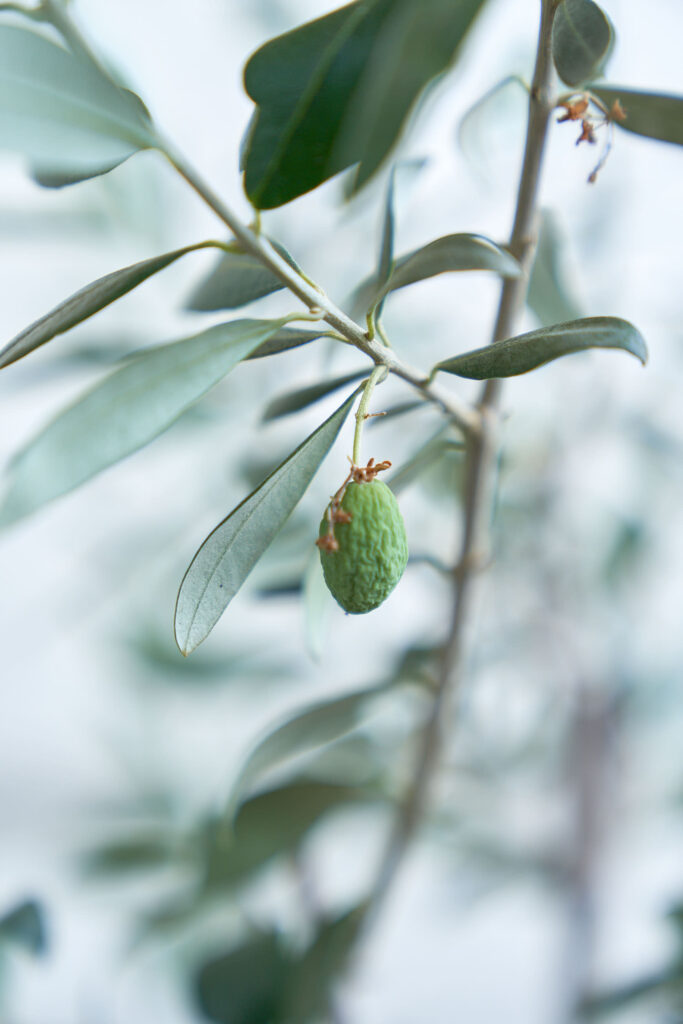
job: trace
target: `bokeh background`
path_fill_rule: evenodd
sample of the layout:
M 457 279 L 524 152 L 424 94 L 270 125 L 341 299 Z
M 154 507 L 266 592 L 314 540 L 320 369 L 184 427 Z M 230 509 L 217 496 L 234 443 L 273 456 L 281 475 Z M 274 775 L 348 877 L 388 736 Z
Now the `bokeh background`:
M 683 635 L 683 444 L 680 243 L 683 227 L 681 150 L 621 133 L 596 185 L 586 185 L 596 151 L 575 147 L 574 125 L 552 132 L 543 186 L 543 206 L 552 211 L 568 293 L 582 315 L 618 315 L 634 321 L 650 345 L 647 369 L 621 353 L 597 352 L 565 359 L 505 385 L 506 424 L 495 520 L 495 560 L 480 590 L 468 662 L 430 815 L 371 936 L 359 951 L 338 993 L 339 1019 L 351 1024 L 466 1021 L 541 1024 L 576 1020 L 576 998 L 652 983 L 641 998 L 615 999 L 612 1019 L 628 1024 L 683 1021 L 680 915 L 669 913 L 683 902 Z M 338 399 L 267 426 L 259 422 L 266 397 L 363 365 L 353 352 L 320 344 L 241 367 L 155 443 L 0 537 L 1 710 L 0 715 L 0 914 L 31 898 L 44 909 L 47 951 L 38 959 L 10 942 L 0 946 L 0 1020 L 9 1024 L 185 1024 L 198 1019 L 189 982 L 196 965 L 239 932 L 241 916 L 287 930 L 298 920 L 302 880 L 326 909 L 344 910 L 367 893 L 390 818 L 386 794 L 398 792 L 410 773 L 413 734 L 425 704 L 418 688 L 399 692 L 357 731 L 296 769 L 335 782 L 382 778 L 383 798 L 344 805 L 312 828 L 297 856 L 275 857 L 257 877 L 193 909 L 200 829 L 216 812 L 259 731 L 303 703 L 390 678 L 411 649 L 413 677 L 446 630 L 449 592 L 433 562 L 453 559 L 458 534 L 457 459 L 451 453 L 423 474 L 404 473 L 397 481 L 414 558 L 397 593 L 371 617 L 347 618 L 311 584 L 312 540 L 321 510 L 343 476 L 353 428 L 348 424 L 296 514 L 202 649 L 185 662 L 174 648 L 171 623 L 176 588 L 194 551 L 209 530 L 336 405 Z M 244 219 L 250 218 L 237 171 L 237 150 L 252 107 L 240 86 L 243 61 L 264 39 L 331 8 L 319 0 L 80 1 L 73 7 L 88 38 L 123 72 L 173 139 Z M 214 218 L 157 157 L 143 153 L 102 178 L 60 191 L 41 190 L 11 154 L 0 159 L 0 322 L 5 340 L 92 278 L 138 260 L 221 232 Z M 490 0 L 454 73 L 431 90 L 398 155 L 427 159 L 422 171 L 399 181 L 397 251 L 401 253 L 451 231 L 475 231 L 503 240 L 509 232 L 524 130 L 525 93 L 510 84 L 458 133 L 465 112 L 495 83 L 509 74 L 530 75 L 537 29 L 537 3 Z M 183 312 L 184 301 L 213 261 L 199 252 L 174 265 L 107 310 L 0 374 L 0 457 L 4 465 L 42 424 L 128 353 L 225 319 Z M 375 264 L 385 181 L 381 176 L 350 205 L 343 203 L 343 177 L 265 217 L 265 227 L 343 304 Z M 393 344 L 408 361 L 422 367 L 488 340 L 499 288 L 491 277 L 446 275 L 394 295 L 385 319 Z M 683 93 L 680 58 L 683 11 L 677 0 L 609 0 L 604 5 L 618 32 L 608 80 L 635 87 Z M 365 452 L 404 468 L 440 426 L 435 413 L 426 410 L 367 429 Z M 376 391 L 375 410 L 412 397 L 406 385 L 390 381 Z M 280 292 L 246 311 L 261 317 L 298 308 Z M 184 901 L 192 911 L 176 922 L 158 914 Z

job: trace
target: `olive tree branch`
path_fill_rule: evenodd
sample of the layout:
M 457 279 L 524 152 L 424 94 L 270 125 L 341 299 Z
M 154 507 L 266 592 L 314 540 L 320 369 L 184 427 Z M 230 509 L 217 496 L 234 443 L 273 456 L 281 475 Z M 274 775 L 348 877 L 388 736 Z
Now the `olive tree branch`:
M 464 525 L 459 558 L 451 573 L 453 581 L 453 600 L 450 629 L 441 656 L 432 704 L 418 742 L 415 773 L 397 812 L 381 861 L 371 899 L 371 919 L 375 918 L 393 882 L 425 812 L 430 784 L 439 760 L 447 723 L 447 707 L 455 692 L 463 672 L 464 637 L 467 627 L 477 573 L 489 560 L 489 529 L 492 495 L 499 447 L 498 434 L 501 381 L 491 380 L 484 386 L 479 405 L 481 430 L 467 438 Z M 521 277 L 504 281 L 492 340 L 492 344 L 513 334 L 515 321 L 526 294 L 529 273 L 536 246 L 535 223 L 537 217 L 539 185 L 550 116 L 555 104 L 552 96 L 554 77 L 551 55 L 551 31 L 553 19 L 559 0 L 541 0 L 541 18 L 533 79 L 529 96 L 526 142 L 509 249 L 521 263 L 524 273 Z
M 296 296 L 311 310 L 320 310 L 320 317 L 338 332 L 344 340 L 358 348 L 378 365 L 385 366 L 389 371 L 413 386 L 429 401 L 437 405 L 468 436 L 479 435 L 481 415 L 478 411 L 454 395 L 434 386 L 425 374 L 407 364 L 380 340 L 369 337 L 367 332 L 345 313 L 312 281 L 298 272 L 285 261 L 264 236 L 253 231 L 234 214 L 171 143 L 159 138 L 159 148 L 180 175 L 229 228 L 245 250 L 258 259 Z

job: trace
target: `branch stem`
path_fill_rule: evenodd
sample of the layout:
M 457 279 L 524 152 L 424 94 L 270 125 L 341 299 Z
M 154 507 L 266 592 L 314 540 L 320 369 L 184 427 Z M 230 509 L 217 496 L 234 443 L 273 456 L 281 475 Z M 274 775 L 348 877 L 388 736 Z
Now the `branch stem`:
M 432 705 L 418 743 L 415 773 L 396 815 L 379 868 L 371 902 L 370 920 L 375 918 L 389 891 L 425 813 L 432 778 L 438 765 L 449 719 L 449 706 L 457 690 L 463 671 L 464 641 L 474 594 L 477 573 L 490 559 L 489 529 L 499 447 L 499 407 L 501 392 L 501 380 L 486 381 L 480 400 L 481 428 L 477 435 L 470 435 L 466 442 L 466 478 L 464 522 L 459 559 L 452 570 L 453 600 L 449 633 L 442 650 Z M 529 273 L 535 251 L 539 185 L 550 117 L 554 104 L 552 96 L 554 76 L 551 55 L 551 28 L 558 0 L 541 0 L 541 18 L 534 73 L 529 98 L 526 142 L 509 249 L 522 265 L 524 276 L 504 281 L 491 343 L 510 337 L 526 294 Z

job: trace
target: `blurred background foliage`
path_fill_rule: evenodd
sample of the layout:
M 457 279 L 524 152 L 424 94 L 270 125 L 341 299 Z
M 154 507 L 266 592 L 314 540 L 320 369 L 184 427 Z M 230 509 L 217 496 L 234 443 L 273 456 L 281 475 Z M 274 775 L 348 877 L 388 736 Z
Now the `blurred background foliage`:
M 263 413 L 279 395 L 358 370 L 359 354 L 325 340 L 241 367 L 149 447 L 0 537 L 3 707 L 0 726 L 0 1019 L 12 1024 L 218 1020 L 238 1024 L 324 1019 L 331 984 L 339 1021 L 575 1021 L 602 1018 L 632 1024 L 683 1020 L 680 901 L 683 894 L 681 636 L 683 418 L 681 413 L 680 150 L 622 134 L 595 186 L 585 185 L 594 161 L 562 126 L 553 131 L 546 174 L 542 238 L 523 330 L 572 316 L 605 313 L 632 318 L 649 341 L 649 368 L 599 352 L 574 357 L 509 383 L 495 519 L 495 553 L 472 624 L 466 683 L 453 710 L 449 742 L 420 839 L 367 941 L 356 944 L 390 817 L 413 769 L 415 730 L 426 712 L 431 667 L 445 635 L 449 586 L 442 570 L 456 551 L 462 455 L 455 436 L 398 381 L 377 388 L 373 409 L 395 413 L 372 421 L 364 442 L 367 456 L 390 458 L 411 544 L 411 562 L 398 592 L 370 618 L 345 618 L 321 585 L 313 540 L 324 505 L 345 474 L 352 433 L 348 424 L 309 491 L 208 642 L 186 661 L 176 652 L 171 626 L 174 595 L 187 562 L 205 534 L 340 402 L 337 394 L 276 419 Z M 470 112 L 498 78 L 531 73 L 537 6 L 491 0 L 472 31 L 455 72 L 429 91 L 398 153 L 419 168 L 396 177 L 397 251 L 406 252 L 447 231 L 477 231 L 502 240 L 508 230 L 523 135 L 525 93 L 514 80 Z M 251 106 L 239 83 L 244 60 L 265 39 L 329 8 L 316 0 L 267 0 L 246 4 L 156 4 L 82 0 L 80 21 L 209 179 L 247 217 L 235 157 Z M 3 334 L 7 338 L 94 276 L 216 233 L 214 220 L 153 155 L 142 154 L 105 176 L 59 192 L 39 189 L 15 158 L 2 157 L 0 213 Z M 0 453 L 5 461 L 50 417 L 133 350 L 196 331 L 225 317 L 198 311 L 216 256 L 197 252 L 0 377 Z M 346 175 L 264 218 L 264 227 L 347 308 L 376 263 L 387 174 L 345 204 Z M 421 367 L 488 340 L 498 285 L 484 275 L 442 276 L 396 294 L 387 302 L 386 325 L 397 351 Z M 680 10 L 675 3 L 613 0 L 605 6 L 618 31 L 610 78 L 638 87 L 680 91 Z M 277 291 L 248 308 L 247 316 L 281 315 L 297 305 Z

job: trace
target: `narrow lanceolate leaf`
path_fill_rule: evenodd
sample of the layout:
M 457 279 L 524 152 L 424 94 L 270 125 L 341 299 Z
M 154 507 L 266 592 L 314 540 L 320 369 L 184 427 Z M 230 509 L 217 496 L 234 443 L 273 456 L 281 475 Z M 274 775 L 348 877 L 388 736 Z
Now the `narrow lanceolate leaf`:
M 518 277 L 522 273 L 519 264 L 509 252 L 484 237 L 472 234 L 451 234 L 438 239 L 399 259 L 388 281 L 379 292 L 378 300 L 390 292 L 425 279 L 447 272 L 471 270 L 489 270 L 506 277 Z
M 647 350 L 644 339 L 633 325 L 624 320 L 612 317 L 592 317 L 568 322 L 541 329 L 469 352 L 437 364 L 436 369 L 471 379 L 487 379 L 513 376 L 523 374 L 562 356 L 592 348 L 622 349 L 635 355 L 644 364 L 647 359 Z
M 559 322 L 564 322 L 579 318 L 581 311 L 572 296 L 571 289 L 563 271 L 562 262 L 563 239 L 554 216 L 546 209 L 542 216 L 538 243 L 529 282 L 527 297 L 527 304 L 543 326 L 551 326 Z
M 175 637 L 180 650 L 186 655 L 192 652 L 208 635 L 261 556 L 280 530 L 297 504 L 334 441 L 350 410 L 356 396 L 357 390 L 312 434 L 208 536 L 195 555 L 180 586 L 175 613 Z
M 590 90 L 598 96 L 609 110 L 618 99 L 625 113 L 625 119 L 615 119 L 614 123 L 619 127 L 639 135 L 683 146 L 683 96 L 633 90 L 616 86 L 606 86 L 600 85 L 590 85 Z
M 215 245 L 211 242 L 203 242 L 154 257 L 113 272 L 88 284 L 19 334 L 0 351 L 0 368 L 6 366 L 30 353 L 56 336 L 84 321 L 133 289 L 187 253 Z
M 261 420 L 265 422 L 291 414 L 306 408 L 330 394 L 368 374 L 367 367 L 349 374 L 320 382 L 316 384 L 278 396 L 267 405 Z
M 570 86 L 578 86 L 598 74 L 610 49 L 612 33 L 609 21 L 598 5 L 591 0 L 561 0 L 555 15 L 552 32 L 552 50 L 555 66 L 561 78 Z
M 249 359 L 263 358 L 296 348 L 315 340 L 332 335 L 327 326 L 323 325 L 318 329 L 283 328 L 274 334 L 250 355 Z
M 281 289 L 285 286 L 261 261 L 251 254 L 241 251 L 238 245 L 233 243 L 228 251 L 223 252 L 216 265 L 206 278 L 197 286 L 190 296 L 186 308 L 191 311 L 212 311 L 237 308 Z M 297 269 L 296 263 L 284 247 L 275 242 L 270 242 L 276 250 L 291 266 Z
M 449 65 L 484 0 L 424 0 L 418 5 L 412 0 L 358 0 L 268 42 L 251 57 L 245 69 L 245 89 L 257 105 L 257 115 L 245 146 L 245 189 L 254 206 L 265 209 L 279 206 L 305 193 L 352 164 L 361 161 L 356 183 L 357 188 L 377 170 L 397 139 L 407 115 L 424 87 Z
M 3 25 L 0 29 L 0 147 L 15 150 L 56 174 L 62 171 L 87 177 L 91 172 L 100 174 L 104 167 L 114 166 L 140 149 L 155 147 L 156 140 L 151 122 L 141 101 L 126 89 L 121 88 L 92 62 L 25 28 Z
M 243 320 L 216 326 L 194 336 L 149 350 L 126 364 L 58 416 L 15 458 L 10 470 L 8 489 L 0 509 L 0 525 L 5 525 L 28 514 L 52 499 L 73 489 L 104 469 L 145 445 L 165 430 L 187 409 L 282 325 L 282 320 L 261 321 Z
M 340 738 L 359 726 L 365 709 L 380 691 L 373 687 L 332 699 L 307 705 L 274 729 L 266 733 L 248 755 L 233 785 L 228 802 L 228 817 L 232 817 L 252 789 L 271 772 L 298 757 Z

